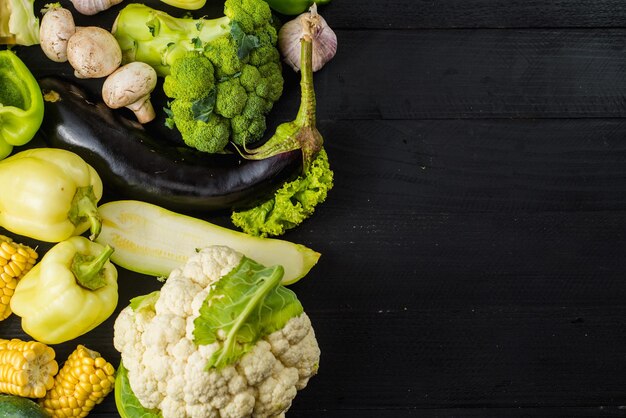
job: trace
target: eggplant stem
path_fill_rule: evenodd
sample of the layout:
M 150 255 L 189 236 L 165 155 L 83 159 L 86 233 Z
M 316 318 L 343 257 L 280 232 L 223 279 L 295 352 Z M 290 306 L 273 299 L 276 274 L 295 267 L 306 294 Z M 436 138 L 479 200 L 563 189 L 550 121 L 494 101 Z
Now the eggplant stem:
M 305 34 L 301 39 L 301 78 L 300 82 L 301 92 L 301 100 L 297 115 L 293 121 L 281 124 L 277 129 L 275 134 L 259 147 L 250 149 L 243 145 L 244 153 L 237 149 L 244 159 L 258 160 L 298 149 L 302 149 L 303 159 L 303 173 L 307 172 L 312 162 L 323 145 L 323 139 L 316 127 L 316 100 L 313 81 L 312 56 L 313 49 L 311 36 Z

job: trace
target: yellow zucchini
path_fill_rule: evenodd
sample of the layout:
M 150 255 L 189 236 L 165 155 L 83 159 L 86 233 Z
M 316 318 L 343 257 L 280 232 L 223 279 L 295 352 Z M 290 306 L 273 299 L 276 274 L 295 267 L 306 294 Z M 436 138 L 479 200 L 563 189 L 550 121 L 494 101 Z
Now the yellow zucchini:
M 317 262 L 321 254 L 302 245 L 279 239 L 253 237 L 244 233 L 232 230 L 189 216 L 173 212 L 152 204 L 133 200 L 123 200 L 106 203 L 98 208 L 102 223 L 102 230 L 96 242 L 113 247 L 115 251 L 111 257 L 111 261 L 120 266 L 129 270 L 149 275 L 160 276 L 168 276 L 173 269 L 185 263 L 187 259 L 199 249 L 211 245 L 225 245 L 266 266 L 282 265 L 285 271 L 282 284 L 291 284 L 304 277 Z

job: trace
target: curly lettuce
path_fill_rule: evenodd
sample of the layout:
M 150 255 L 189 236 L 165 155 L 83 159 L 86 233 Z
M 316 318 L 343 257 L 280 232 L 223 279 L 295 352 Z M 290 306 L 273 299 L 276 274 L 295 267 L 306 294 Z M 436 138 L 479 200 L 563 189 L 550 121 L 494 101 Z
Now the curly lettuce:
M 328 157 L 323 147 L 313 161 L 306 174 L 298 177 L 294 180 L 286 183 L 276 191 L 272 198 L 250 209 L 232 213 L 231 218 L 233 224 L 249 234 L 255 236 L 278 236 L 283 234 L 288 230 L 296 227 L 313 214 L 316 206 L 325 201 L 329 190 L 333 187 L 333 172 L 330 168 Z

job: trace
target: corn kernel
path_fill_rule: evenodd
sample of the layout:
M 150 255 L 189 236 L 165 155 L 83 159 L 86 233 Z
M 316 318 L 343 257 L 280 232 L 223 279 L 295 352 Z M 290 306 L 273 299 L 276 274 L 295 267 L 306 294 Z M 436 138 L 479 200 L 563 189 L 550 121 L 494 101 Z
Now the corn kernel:
M 38 256 L 34 250 L 24 245 L 15 243 L 8 237 L 0 235 L 0 289 L 2 294 L 12 296 L 18 282 L 34 265 Z M 10 298 L 0 298 L 0 321 L 6 319 L 11 313 L 9 306 L 10 302 Z M 7 288 L 11 292 L 6 292 Z
M 9 340 L 0 339 L 0 392 L 25 397 L 43 397 L 47 390 L 51 388 L 52 378 L 49 374 L 51 372 L 56 373 L 56 362 L 54 358 L 54 350 L 50 349 L 52 354 L 41 347 L 47 348 L 45 344 L 34 341 L 25 342 L 17 339 Z M 39 355 L 43 352 L 47 355 Z
M 84 417 L 113 390 L 112 377 L 109 373 L 112 369 L 114 375 L 115 370 L 112 365 L 102 358 L 100 354 L 83 346 L 79 345 L 76 349 L 68 358 L 63 367 L 56 376 L 54 386 L 55 390 L 49 391 L 45 398 L 39 403 L 53 418 L 65 417 L 69 410 L 73 417 Z M 58 404 L 50 401 L 58 399 Z

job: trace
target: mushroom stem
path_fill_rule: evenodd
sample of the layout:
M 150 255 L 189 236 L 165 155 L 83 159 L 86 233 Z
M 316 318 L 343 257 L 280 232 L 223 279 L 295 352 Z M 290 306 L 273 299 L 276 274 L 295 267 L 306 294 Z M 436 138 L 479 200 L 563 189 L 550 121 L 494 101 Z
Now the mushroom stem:
M 150 100 L 150 96 L 147 96 L 142 99 L 138 101 L 127 106 L 128 109 L 132 110 L 137 118 L 138 122 L 142 124 L 147 123 L 153 120 L 156 116 L 155 111 L 152 104 Z

